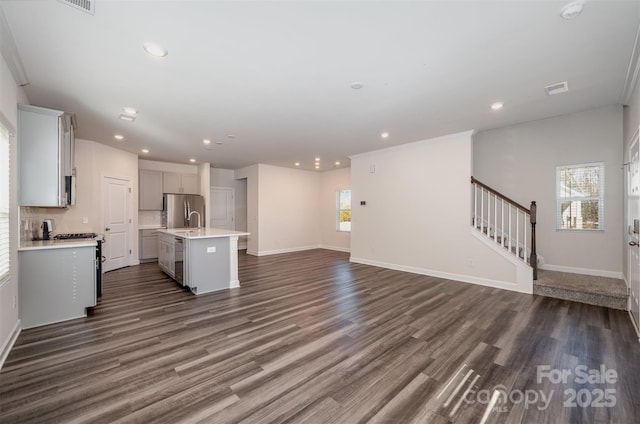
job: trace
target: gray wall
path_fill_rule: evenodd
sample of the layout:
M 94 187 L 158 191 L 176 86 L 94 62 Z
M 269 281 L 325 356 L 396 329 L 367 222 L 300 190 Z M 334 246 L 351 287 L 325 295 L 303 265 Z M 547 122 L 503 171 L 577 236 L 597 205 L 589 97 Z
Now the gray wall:
M 522 204 L 527 205 L 534 199 L 538 205 L 538 251 L 548 267 L 567 271 L 619 277 L 622 271 L 623 239 L 623 111 L 621 105 L 611 105 L 577 113 L 480 132 L 474 136 L 473 153 L 473 176 Z M 605 231 L 556 231 L 556 209 L 555 174 L 556 166 L 605 161 Z

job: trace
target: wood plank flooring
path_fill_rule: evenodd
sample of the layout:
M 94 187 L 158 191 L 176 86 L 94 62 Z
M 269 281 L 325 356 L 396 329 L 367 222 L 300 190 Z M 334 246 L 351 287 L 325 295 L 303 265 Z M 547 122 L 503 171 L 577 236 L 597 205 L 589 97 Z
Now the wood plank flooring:
M 106 273 L 102 300 L 88 318 L 23 331 L 0 373 L 0 423 L 425 423 L 640 423 L 640 346 L 626 312 L 543 297 L 520 294 L 424 276 L 349 263 L 348 254 L 322 250 L 263 257 L 239 255 L 241 288 L 195 297 L 160 272 L 156 264 L 145 264 Z M 604 366 L 609 372 L 605 380 L 581 381 L 584 374 Z

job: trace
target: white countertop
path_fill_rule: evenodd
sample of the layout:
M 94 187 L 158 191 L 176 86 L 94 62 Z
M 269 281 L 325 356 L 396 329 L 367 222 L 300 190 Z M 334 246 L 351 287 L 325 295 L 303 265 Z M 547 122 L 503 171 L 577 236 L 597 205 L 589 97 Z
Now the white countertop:
M 138 228 L 140 230 L 160 229 L 165 229 L 165 227 L 157 224 L 153 224 L 149 225 L 139 225 Z
M 72 240 L 47 240 L 31 241 L 22 243 L 18 250 L 19 251 L 33 250 L 48 249 L 71 248 L 84 247 L 95 247 L 98 243 L 94 240 L 90 239 Z
M 199 229 L 195 228 L 183 228 L 161 229 L 157 231 L 168 234 L 187 239 L 212 238 L 239 236 L 245 236 L 251 234 L 247 232 L 235 231 L 231 230 L 207 227 L 204 227 Z

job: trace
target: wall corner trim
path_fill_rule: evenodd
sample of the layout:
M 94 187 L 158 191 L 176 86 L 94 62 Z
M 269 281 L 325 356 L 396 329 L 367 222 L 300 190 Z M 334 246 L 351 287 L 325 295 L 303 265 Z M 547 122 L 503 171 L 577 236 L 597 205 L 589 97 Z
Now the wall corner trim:
M 628 105 L 633 94 L 637 83 L 640 72 L 640 24 L 636 33 L 634 45 L 631 54 L 623 88 L 621 98 L 621 103 L 624 105 Z

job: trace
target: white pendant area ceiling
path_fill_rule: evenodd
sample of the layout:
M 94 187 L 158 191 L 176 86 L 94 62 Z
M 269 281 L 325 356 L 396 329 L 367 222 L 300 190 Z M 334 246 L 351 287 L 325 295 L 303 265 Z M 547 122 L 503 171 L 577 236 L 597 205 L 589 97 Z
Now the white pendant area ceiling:
M 585 1 L 581 15 L 565 20 L 559 14 L 568 1 L 381 1 L 249 2 L 237 1 L 138 1 L 92 0 L 93 15 L 56 0 L 30 1 L 2 0 L 0 4 L 28 80 L 24 88 L 31 104 L 74 112 L 78 119 L 77 137 L 102 143 L 154 160 L 188 163 L 190 158 L 231 169 L 260 163 L 314 170 L 315 157 L 321 158 L 319 171 L 347 166 L 349 155 L 461 131 L 489 129 L 579 111 L 606 104 L 623 104 L 640 20 L 640 1 Z M 151 41 L 167 51 L 164 57 L 149 56 L 142 47 Z M 544 87 L 566 82 L 569 90 L 550 97 Z M 137 109 L 133 121 L 120 119 L 125 107 Z

